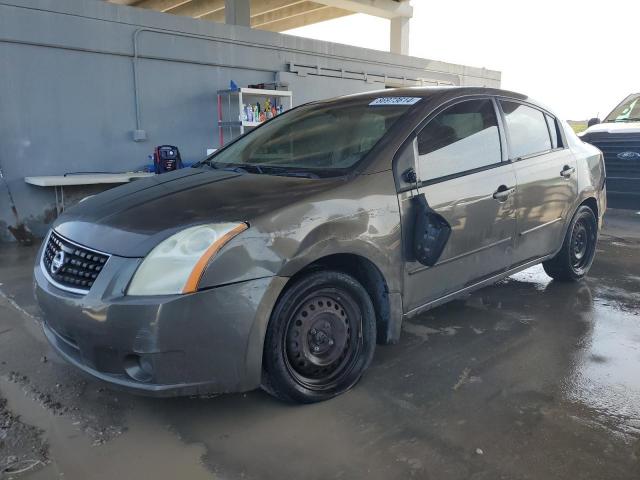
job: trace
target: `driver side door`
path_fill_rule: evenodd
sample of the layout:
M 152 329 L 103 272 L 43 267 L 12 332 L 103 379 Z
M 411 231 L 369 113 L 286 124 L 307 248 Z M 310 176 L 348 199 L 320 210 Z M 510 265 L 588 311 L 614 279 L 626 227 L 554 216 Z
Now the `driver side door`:
M 404 291 L 405 310 L 409 312 L 436 301 L 500 272 L 507 270 L 512 265 L 516 220 L 514 197 L 516 186 L 516 178 L 513 167 L 506 157 L 500 121 L 495 102 L 489 98 L 477 98 L 458 102 L 441 110 L 419 131 L 412 145 L 417 180 L 416 187 L 399 193 L 405 254 Z M 412 253 L 413 228 L 416 224 L 416 211 L 412 197 L 423 194 L 430 208 L 450 225 L 450 235 L 436 263 L 431 266 L 420 264 Z

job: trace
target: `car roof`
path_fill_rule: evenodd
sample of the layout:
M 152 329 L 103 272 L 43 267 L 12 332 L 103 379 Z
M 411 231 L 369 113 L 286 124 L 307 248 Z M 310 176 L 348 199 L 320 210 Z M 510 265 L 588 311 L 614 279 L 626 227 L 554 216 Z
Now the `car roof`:
M 337 101 L 341 99 L 352 99 L 356 98 L 369 99 L 384 97 L 418 97 L 427 99 L 446 98 L 450 98 L 474 95 L 483 95 L 502 96 L 531 101 L 536 104 L 525 95 L 512 91 L 488 87 L 466 86 L 429 86 L 425 87 L 408 87 L 383 89 L 337 97 L 330 100 Z

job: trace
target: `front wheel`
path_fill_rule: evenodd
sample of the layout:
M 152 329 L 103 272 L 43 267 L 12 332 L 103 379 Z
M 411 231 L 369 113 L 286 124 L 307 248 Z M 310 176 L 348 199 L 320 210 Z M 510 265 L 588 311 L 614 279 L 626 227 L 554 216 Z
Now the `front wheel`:
M 280 399 L 293 402 L 310 403 L 325 400 L 345 392 L 359 380 L 372 359 L 376 343 L 375 312 L 369 295 L 359 282 L 349 275 L 334 271 L 316 271 L 308 274 L 294 281 L 278 301 L 274 309 L 266 334 L 263 359 L 263 388 Z
M 555 280 L 566 281 L 577 281 L 583 278 L 588 272 L 594 260 L 598 233 L 598 222 L 592 209 L 584 205 L 579 208 L 574 216 L 568 229 L 560 252 L 552 259 L 543 263 L 543 267 L 546 273 Z

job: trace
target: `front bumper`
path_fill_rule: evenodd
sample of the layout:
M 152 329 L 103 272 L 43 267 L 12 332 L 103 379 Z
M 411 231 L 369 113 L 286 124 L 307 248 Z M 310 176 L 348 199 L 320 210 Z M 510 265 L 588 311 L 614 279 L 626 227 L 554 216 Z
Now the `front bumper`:
M 281 276 L 251 280 L 201 291 L 193 294 L 150 297 L 124 296 L 124 289 L 140 260 L 112 256 L 88 294 L 82 296 L 59 289 L 47 280 L 38 261 L 34 269 L 36 297 L 43 313 L 45 336 L 62 357 L 85 372 L 117 387 L 138 393 L 159 396 L 189 395 L 246 391 L 260 386 L 263 340 L 271 310 L 287 280 Z

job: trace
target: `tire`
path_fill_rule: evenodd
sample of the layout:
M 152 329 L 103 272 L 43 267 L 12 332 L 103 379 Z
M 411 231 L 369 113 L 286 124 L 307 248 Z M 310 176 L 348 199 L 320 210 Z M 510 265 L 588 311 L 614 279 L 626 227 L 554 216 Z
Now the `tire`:
M 555 257 L 543 263 L 543 267 L 546 273 L 555 280 L 564 281 L 579 281 L 587 274 L 594 260 L 598 233 L 598 225 L 596 217 L 592 209 L 582 204 L 575 214 L 566 232 L 562 247 Z
M 262 387 L 272 395 L 287 402 L 312 403 L 329 399 L 345 392 L 357 383 L 372 360 L 376 343 L 376 328 L 374 307 L 368 293 L 358 281 L 344 273 L 333 271 L 316 271 L 307 274 L 296 280 L 279 299 L 274 309 L 267 329 L 264 347 Z

